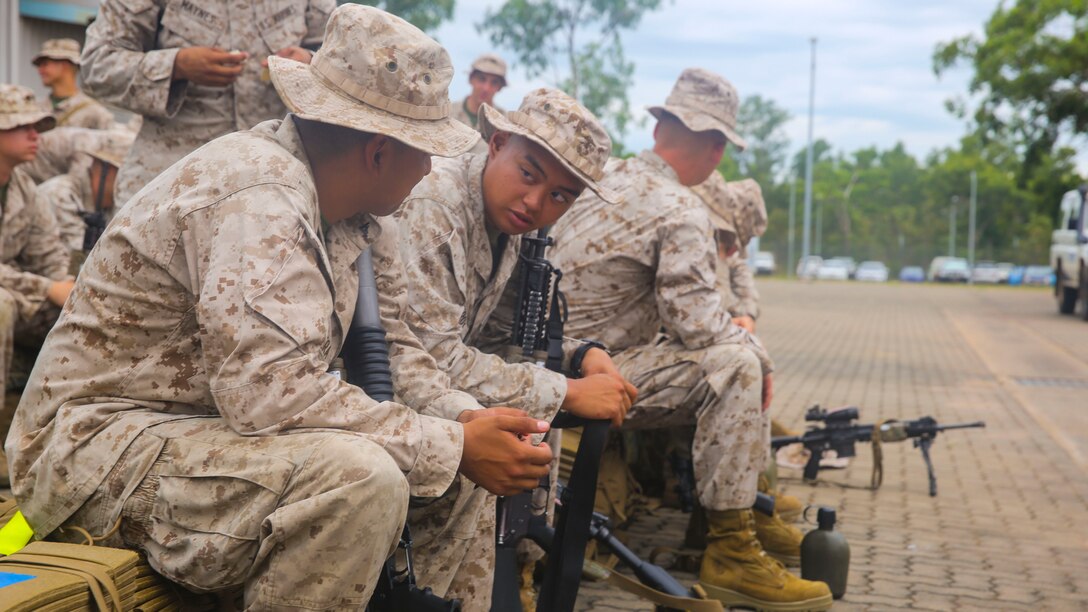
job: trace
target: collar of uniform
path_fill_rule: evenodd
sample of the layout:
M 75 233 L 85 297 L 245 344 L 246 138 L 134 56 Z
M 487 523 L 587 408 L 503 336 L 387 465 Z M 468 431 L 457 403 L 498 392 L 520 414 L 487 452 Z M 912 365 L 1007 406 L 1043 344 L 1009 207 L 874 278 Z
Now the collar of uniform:
M 679 178 L 675 170 L 661 157 L 651 150 L 643 150 L 638 156 L 638 158 L 662 175 L 675 182 L 679 182 Z

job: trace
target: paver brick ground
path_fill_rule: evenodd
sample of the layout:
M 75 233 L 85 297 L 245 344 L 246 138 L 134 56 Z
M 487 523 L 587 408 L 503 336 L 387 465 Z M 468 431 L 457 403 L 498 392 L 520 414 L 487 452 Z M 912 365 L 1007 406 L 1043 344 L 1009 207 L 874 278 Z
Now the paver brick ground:
M 758 280 L 764 306 L 758 332 L 776 360 L 774 415 L 791 427 L 803 429 L 803 412 L 811 404 L 859 406 L 863 423 L 889 418 L 911 419 L 929 415 L 944 423 L 986 420 L 987 429 L 942 433 L 932 448 L 939 494 L 929 498 L 925 468 L 920 452 L 907 443 L 884 445 L 884 486 L 877 492 L 868 489 L 872 461 L 867 443 L 858 445 L 858 456 L 846 470 L 822 471 L 818 485 L 803 484 L 797 471 L 779 470 L 784 490 L 808 503 L 834 506 L 853 553 L 847 596 L 835 604 L 834 610 L 951 609 L 1052 610 L 1088 609 L 1088 380 L 1088 322 L 1058 315 L 1049 291 L 1022 288 L 807 282 Z M 626 542 L 643 555 L 657 545 L 679 546 L 688 517 L 677 510 L 664 509 L 638 516 L 626 530 Z M 579 593 L 579 610 L 652 610 L 650 604 L 600 584 L 586 583 Z M 696 576 L 677 572 L 676 577 L 689 582 Z

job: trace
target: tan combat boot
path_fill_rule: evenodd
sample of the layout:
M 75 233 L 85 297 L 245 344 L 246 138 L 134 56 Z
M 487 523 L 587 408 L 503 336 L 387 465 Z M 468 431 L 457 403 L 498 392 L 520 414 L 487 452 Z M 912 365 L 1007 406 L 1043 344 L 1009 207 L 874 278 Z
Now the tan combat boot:
M 804 506 L 800 499 L 780 492 L 773 491 L 770 485 L 769 479 L 764 475 L 760 475 L 758 482 L 758 491 L 775 497 L 775 512 L 782 520 L 788 523 L 795 522 L 800 519 Z
M 797 528 L 784 522 L 776 512 L 774 516 L 767 516 L 759 512 L 754 512 L 755 529 L 758 540 L 765 552 L 787 566 L 794 567 L 800 567 L 800 547 L 803 536 L 802 532 Z
M 755 533 L 755 518 L 752 510 L 708 511 L 709 524 L 708 543 L 700 571 L 700 584 L 710 596 L 728 606 L 739 606 L 775 612 L 821 611 L 829 609 L 832 604 L 832 596 L 827 585 L 821 582 L 803 580 L 792 575 L 783 566 L 764 552 Z

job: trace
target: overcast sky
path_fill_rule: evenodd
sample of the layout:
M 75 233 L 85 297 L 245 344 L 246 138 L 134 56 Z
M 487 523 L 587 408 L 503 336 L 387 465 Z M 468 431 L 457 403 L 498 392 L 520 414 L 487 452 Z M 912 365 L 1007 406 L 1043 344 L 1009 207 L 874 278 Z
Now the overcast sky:
M 944 109 L 946 98 L 965 94 L 970 73 L 963 68 L 936 78 L 931 68 L 934 45 L 968 33 L 981 33 L 984 22 L 996 8 L 998 0 L 919 0 L 912 2 L 885 0 L 764 0 L 740 3 L 734 0 L 666 0 L 662 9 L 645 17 L 637 30 L 625 37 L 626 52 L 636 65 L 635 83 L 628 95 L 639 117 L 647 116 L 643 107 L 662 102 L 682 68 L 701 65 L 730 79 L 743 97 L 754 93 L 774 100 L 794 116 L 786 128 L 794 149 L 803 146 L 806 139 L 811 36 L 818 37 L 814 136 L 829 140 L 837 150 L 852 151 L 872 144 L 885 149 L 900 141 L 919 158 L 936 148 L 957 143 L 965 126 Z M 474 29 L 488 7 L 502 6 L 500 0 L 458 0 L 454 21 L 443 25 L 435 34 L 450 51 L 457 70 L 450 96 L 457 101 L 468 93 L 466 69 L 477 54 L 491 50 L 488 40 Z M 508 87 L 495 99 L 502 107 L 516 108 L 524 94 L 535 85 L 554 84 L 542 78 L 529 82 L 513 62 Z M 627 148 L 637 150 L 650 145 L 652 122 L 635 129 L 626 137 Z

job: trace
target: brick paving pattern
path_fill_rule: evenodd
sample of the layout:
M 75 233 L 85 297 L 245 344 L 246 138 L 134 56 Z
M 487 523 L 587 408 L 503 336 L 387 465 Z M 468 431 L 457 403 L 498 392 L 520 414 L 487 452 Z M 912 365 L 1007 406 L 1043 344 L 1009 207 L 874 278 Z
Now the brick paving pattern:
M 784 489 L 810 503 L 836 507 L 853 554 L 847 595 L 833 610 L 949 609 L 1054 610 L 1088 609 L 1088 391 L 1088 323 L 1059 315 L 1047 290 L 790 282 L 759 280 L 765 306 L 758 331 L 777 362 L 774 413 L 789 426 L 801 429 L 803 412 L 810 404 L 859 406 L 863 423 L 886 418 L 914 419 L 929 414 L 944 423 L 985 420 L 988 428 L 940 434 L 932 450 L 939 486 L 938 497 L 929 498 L 923 457 L 908 443 L 884 445 L 884 487 L 875 492 L 868 489 L 871 466 L 869 444 L 858 444 L 858 458 L 845 470 L 823 471 L 816 487 L 802 482 L 798 471 L 779 470 Z M 664 509 L 637 517 L 624 536 L 631 547 L 644 554 L 657 545 L 679 546 L 688 517 L 676 510 Z M 579 610 L 652 610 L 651 605 L 601 584 L 586 583 L 580 591 Z M 676 572 L 677 577 L 690 582 L 695 576 Z

